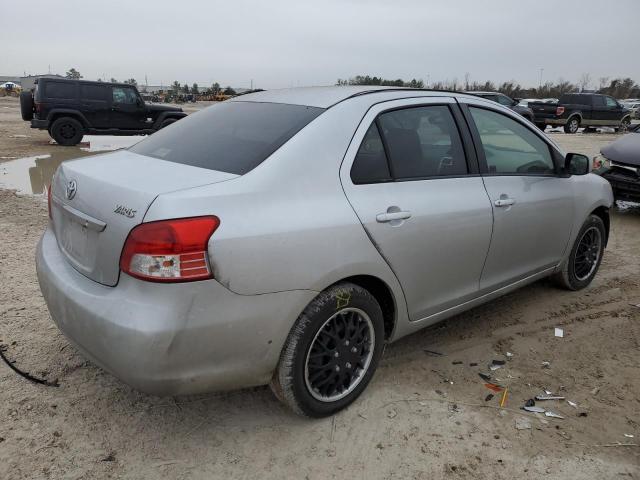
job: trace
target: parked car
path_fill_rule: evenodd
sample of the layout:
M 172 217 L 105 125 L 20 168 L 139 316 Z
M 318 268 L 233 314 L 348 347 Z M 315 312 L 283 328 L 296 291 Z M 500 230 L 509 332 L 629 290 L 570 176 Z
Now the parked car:
M 630 114 L 631 118 L 636 119 L 640 119 L 640 101 L 630 102 L 626 102 L 626 101 L 621 104 L 626 108 L 630 110 Z
M 558 126 L 563 126 L 566 133 L 576 133 L 580 127 L 590 128 L 608 126 L 620 130 L 625 130 L 629 127 L 631 119 L 630 110 L 625 108 L 612 97 L 606 95 L 590 93 L 571 93 L 562 95 L 557 103 L 535 102 L 530 102 L 529 106 L 533 111 L 535 124 L 543 131 L 547 125 Z
M 85 134 L 102 135 L 129 135 L 150 134 L 186 116 L 181 108 L 145 103 L 134 85 L 125 84 L 51 78 L 41 78 L 36 81 L 35 90 L 22 92 L 20 98 L 22 119 L 31 122 L 31 128 L 47 130 L 52 138 L 60 145 L 77 145 Z
M 276 395 L 296 412 L 315 417 L 331 415 L 356 399 L 369 383 L 387 343 L 551 274 L 561 286 L 576 291 L 589 285 L 598 269 L 608 237 L 612 187 L 602 178 L 588 174 L 590 158 L 577 154 L 564 155 L 549 138 L 511 109 L 475 96 L 426 90 L 355 86 L 274 90 L 246 95 L 206 108 L 124 150 L 62 163 L 49 190 L 50 222 L 37 248 L 37 273 L 42 292 L 56 325 L 86 356 L 134 387 L 153 394 L 174 395 L 270 384 Z
M 471 91 L 466 93 L 478 96 L 496 102 L 509 108 L 518 113 L 528 120 L 532 122 L 534 121 L 534 115 L 532 110 L 527 106 L 520 105 L 520 100 L 515 100 L 508 96 L 498 92 Z
M 636 125 L 630 133 L 602 148 L 600 156 L 596 158 L 596 163 L 594 173 L 603 177 L 611 184 L 615 200 L 640 201 L 640 125 Z

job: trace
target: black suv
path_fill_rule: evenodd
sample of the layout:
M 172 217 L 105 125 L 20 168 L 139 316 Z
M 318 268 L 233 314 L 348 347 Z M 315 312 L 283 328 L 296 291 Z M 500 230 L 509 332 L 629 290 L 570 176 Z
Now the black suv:
M 134 85 L 125 84 L 61 79 L 42 78 L 37 80 L 33 91 L 21 92 L 20 99 L 22 119 L 31 122 L 31 128 L 46 129 L 57 144 L 66 146 L 79 144 L 84 134 L 121 135 L 150 134 L 186 116 L 181 108 L 145 103 Z
M 631 111 L 623 106 L 615 99 L 607 95 L 590 93 L 572 93 L 561 95 L 557 103 L 533 102 L 528 103 L 534 112 L 535 122 L 543 131 L 547 125 L 558 126 L 563 126 L 566 133 L 577 133 L 579 128 L 583 126 L 587 130 L 605 126 L 612 127 L 617 131 L 625 131 L 629 128 L 631 121 Z
M 476 91 L 468 91 L 463 93 L 475 95 L 498 103 L 508 107 L 528 120 L 533 122 L 534 118 L 534 113 L 530 108 L 520 105 L 518 100 L 515 100 L 508 96 L 498 92 Z

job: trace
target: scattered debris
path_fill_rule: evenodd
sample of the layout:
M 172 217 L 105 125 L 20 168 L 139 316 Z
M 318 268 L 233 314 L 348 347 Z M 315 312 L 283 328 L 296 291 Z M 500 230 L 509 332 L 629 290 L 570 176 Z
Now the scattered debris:
M 423 351 L 427 354 L 431 356 L 435 356 L 437 357 L 444 356 L 444 354 L 439 352 L 434 351 L 426 349 L 423 349 Z
M 545 416 L 554 418 L 563 419 L 564 419 L 564 417 L 551 411 L 545 411 Z
M 539 401 L 554 400 L 563 400 L 566 398 L 562 396 L 548 395 L 538 395 L 534 398 Z
M 366 420 L 369 418 L 365 415 L 366 414 L 361 413 L 358 413 L 358 416 Z
M 630 438 L 634 438 L 634 435 L 632 434 L 624 434 L 625 437 Z
M 460 365 L 464 363 L 461 361 L 453 361 L 452 364 L 455 365 Z
M 506 357 L 510 358 L 513 357 L 513 353 L 510 352 L 506 352 Z
M 555 337 L 563 338 L 564 336 L 564 330 L 556 327 L 554 330 L 554 333 Z
M 387 414 L 387 417 L 391 419 L 395 418 L 397 416 L 397 412 L 394 410 L 389 410 Z
M 471 367 L 479 366 L 478 365 L 478 363 L 473 362 L 468 365 Z
M 492 398 L 493 400 L 494 395 L 492 394 L 488 394 L 485 398 L 485 402 L 490 401 Z
M 508 388 L 505 388 L 502 395 L 500 403 L 500 404 L 501 409 L 504 405 L 506 401 L 508 393 Z
M 493 379 L 492 378 L 490 375 L 482 373 L 477 374 L 484 380 L 488 382 L 489 382 Z
M 600 389 L 598 388 L 600 387 L 595 387 L 595 388 L 591 390 L 591 394 L 593 395 L 597 395 Z
M 522 430 L 531 429 L 531 422 L 526 418 L 518 416 L 515 420 L 515 428 L 518 430 Z
M 575 408 L 577 408 L 577 403 L 573 402 L 569 400 L 567 400 L 567 403 L 571 406 Z
M 116 459 L 114 454 L 113 453 L 109 453 L 107 456 L 101 459 L 102 462 L 114 462 Z
M 507 363 L 503 360 L 493 360 L 492 363 L 494 365 L 504 365 Z
M 543 368 L 550 368 L 550 362 L 546 361 L 543 361 L 542 364 L 541 364 Z
M 502 368 L 502 365 L 495 365 L 493 364 L 489 366 L 489 369 L 492 371 L 498 370 L 498 369 Z
M 7 347 L 1 344 L 0 345 L 0 358 L 15 372 L 19 375 L 28 380 L 35 383 L 47 386 L 55 387 L 59 387 L 59 384 L 57 380 L 51 381 L 44 379 L 38 378 L 33 376 L 27 372 L 21 370 L 13 364 L 16 362 L 10 360 L 6 357 L 4 352 L 6 351 Z
M 531 407 L 535 405 L 535 403 L 534 399 L 530 399 L 526 401 L 525 406 L 526 407 Z
M 587 412 L 581 412 L 577 415 L 580 417 L 586 417 L 588 416 Z
M 545 409 L 535 406 L 526 406 L 522 408 L 526 411 L 536 413 L 545 413 Z
M 497 393 L 499 393 L 503 391 L 503 387 L 500 386 L 492 383 L 485 383 L 484 386 L 489 389 Z

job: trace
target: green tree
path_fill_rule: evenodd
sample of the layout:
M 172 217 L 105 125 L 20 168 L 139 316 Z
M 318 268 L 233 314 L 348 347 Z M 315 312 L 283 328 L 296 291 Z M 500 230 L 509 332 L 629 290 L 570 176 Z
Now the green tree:
M 174 94 L 178 94 L 178 93 L 180 89 L 180 85 L 178 81 L 174 81 L 171 89 L 173 90 Z
M 79 79 L 83 78 L 79 71 L 78 71 L 74 68 L 72 68 L 66 72 L 66 78 L 75 79 Z
M 190 93 L 190 92 L 188 84 L 185 83 L 182 88 L 183 93 L 187 94 Z
M 112 77 L 111 76 L 110 83 L 118 83 L 118 80 Z
M 133 85 L 137 86 L 137 81 L 133 78 L 132 78 L 125 80 L 124 83 L 127 84 Z
M 215 82 L 212 86 L 211 89 L 213 94 L 216 95 L 220 93 L 221 88 L 219 83 Z
M 199 88 L 197 83 L 193 83 L 192 87 L 191 88 L 191 93 L 196 94 L 200 93 L 199 92 Z
M 227 86 L 224 91 L 223 93 L 226 95 L 236 95 L 236 91 L 232 88 L 229 86 Z

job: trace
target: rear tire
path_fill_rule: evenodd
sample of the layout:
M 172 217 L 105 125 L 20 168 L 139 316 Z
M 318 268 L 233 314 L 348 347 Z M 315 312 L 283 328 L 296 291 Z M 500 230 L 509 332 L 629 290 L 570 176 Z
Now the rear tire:
M 604 223 L 600 217 L 592 214 L 587 219 L 583 225 L 577 236 L 569 256 L 563 263 L 560 271 L 553 276 L 554 280 L 560 287 L 574 291 L 582 289 L 589 285 L 595 276 L 602 260 L 606 238 L 606 231 Z
M 383 351 L 384 343 L 384 326 L 382 310 L 374 297 L 366 289 L 354 284 L 345 282 L 333 286 L 321 293 L 309 304 L 298 318 L 287 339 L 270 385 L 275 395 L 295 412 L 301 415 L 318 418 L 331 415 L 351 404 L 364 390 L 373 376 Z
M 564 132 L 573 134 L 577 133 L 578 130 L 580 125 L 580 121 L 579 117 L 575 116 L 570 118 L 564 126 Z
M 69 146 L 77 145 L 81 141 L 84 134 L 84 128 L 80 122 L 74 118 L 70 117 L 61 117 L 54 121 L 50 128 L 50 134 L 55 141 L 60 145 Z
M 29 121 L 33 119 L 34 109 L 34 105 L 33 96 L 31 92 L 32 91 L 20 92 L 20 107 L 22 119 L 26 121 Z

